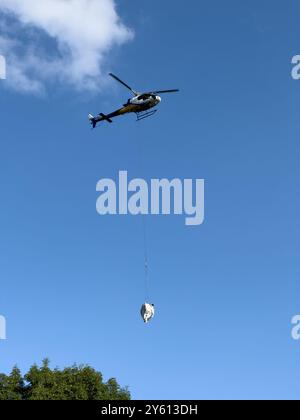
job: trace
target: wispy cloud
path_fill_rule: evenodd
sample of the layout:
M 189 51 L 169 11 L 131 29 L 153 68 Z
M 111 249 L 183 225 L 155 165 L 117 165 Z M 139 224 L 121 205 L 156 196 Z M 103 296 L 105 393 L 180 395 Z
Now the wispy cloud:
M 92 90 L 101 88 L 101 78 L 103 66 L 112 47 L 123 44 L 133 38 L 133 32 L 123 24 L 117 13 L 114 0 L 0 0 L 0 14 L 1 18 L 0 33 L 0 53 L 6 56 L 8 65 L 8 74 L 7 83 L 16 90 L 31 93 L 42 93 L 48 81 L 64 83 L 72 86 L 79 90 Z

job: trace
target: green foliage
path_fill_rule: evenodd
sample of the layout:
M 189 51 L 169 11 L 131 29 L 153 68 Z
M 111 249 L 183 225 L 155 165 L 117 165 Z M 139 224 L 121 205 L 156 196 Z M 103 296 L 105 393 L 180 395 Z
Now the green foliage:
M 57 368 L 53 370 L 49 367 L 49 360 L 45 359 L 41 367 L 34 364 L 23 378 L 20 371 L 16 366 L 9 375 L 0 374 L 0 400 L 130 400 L 130 394 L 127 388 L 121 388 L 115 379 L 111 379 L 105 383 L 101 373 L 88 366 L 74 366 L 60 370 Z
M 22 392 L 24 388 L 24 382 L 20 370 L 15 366 L 9 376 L 3 375 L 5 374 L 0 374 L 0 400 L 22 400 Z

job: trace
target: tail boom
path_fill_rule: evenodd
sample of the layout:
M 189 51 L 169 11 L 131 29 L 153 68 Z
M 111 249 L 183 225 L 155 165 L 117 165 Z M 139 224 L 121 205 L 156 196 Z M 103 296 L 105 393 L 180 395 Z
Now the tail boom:
M 101 113 L 97 116 L 96 117 L 91 114 L 90 113 L 88 117 L 90 122 L 93 128 L 95 128 L 99 122 L 106 121 L 110 123 L 114 122 L 111 120 L 112 115 L 106 115 L 102 113 Z
M 128 105 L 110 114 L 106 115 L 103 113 L 101 113 L 97 116 L 96 117 L 91 114 L 89 114 L 89 120 L 94 129 L 95 128 L 99 122 L 106 121 L 111 124 L 113 122 L 112 118 L 129 113 L 138 111 L 139 110 L 136 105 Z

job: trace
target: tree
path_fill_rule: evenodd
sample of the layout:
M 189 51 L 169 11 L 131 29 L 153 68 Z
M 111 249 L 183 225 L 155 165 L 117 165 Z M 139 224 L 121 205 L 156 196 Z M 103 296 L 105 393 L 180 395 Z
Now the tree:
M 75 365 L 61 370 L 57 368 L 52 370 L 49 365 L 49 360 L 45 359 L 41 367 L 34 364 L 23 378 L 20 371 L 16 366 L 9 375 L 0 374 L 0 400 L 130 400 L 131 396 L 127 388 L 121 388 L 115 379 L 111 379 L 105 383 L 101 373 L 88 366 L 79 366 Z
M 9 376 L 3 375 L 5 374 L 0 374 L 0 400 L 22 400 L 22 391 L 24 388 L 24 382 L 20 370 L 16 367 L 14 367 Z

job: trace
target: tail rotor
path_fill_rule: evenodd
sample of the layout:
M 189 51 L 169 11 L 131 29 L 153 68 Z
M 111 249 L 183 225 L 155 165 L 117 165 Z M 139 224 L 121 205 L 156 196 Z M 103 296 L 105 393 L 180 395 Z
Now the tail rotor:
M 91 114 L 90 113 L 88 117 L 89 119 L 89 120 L 93 128 L 95 128 L 97 123 L 95 117 Z

